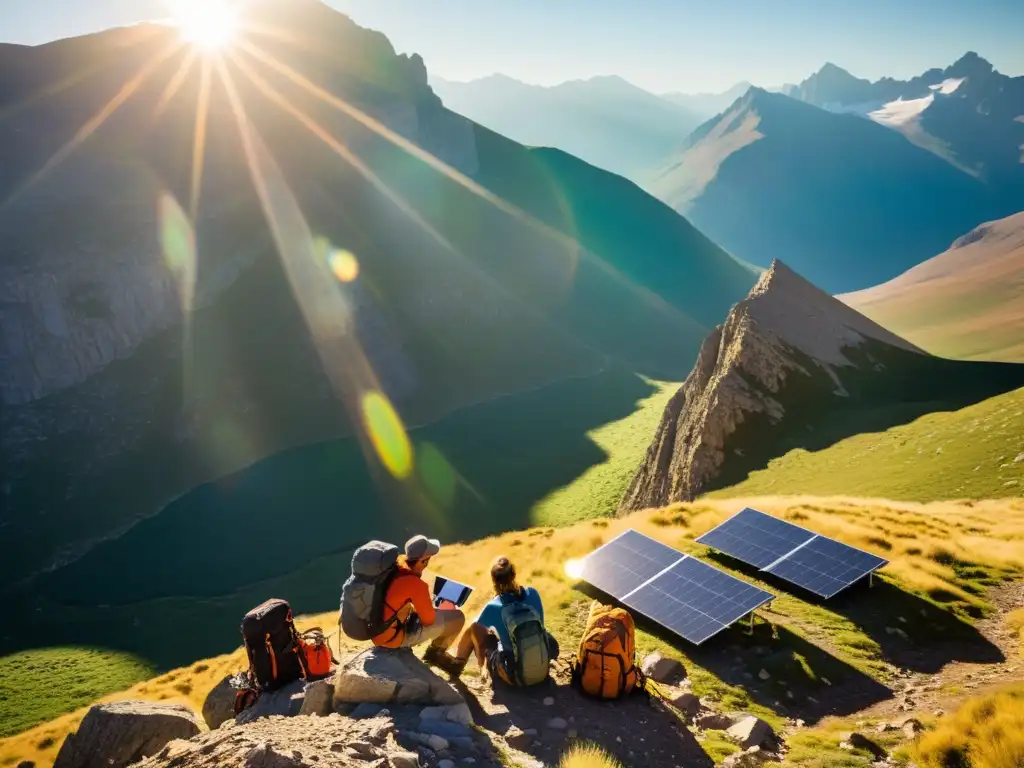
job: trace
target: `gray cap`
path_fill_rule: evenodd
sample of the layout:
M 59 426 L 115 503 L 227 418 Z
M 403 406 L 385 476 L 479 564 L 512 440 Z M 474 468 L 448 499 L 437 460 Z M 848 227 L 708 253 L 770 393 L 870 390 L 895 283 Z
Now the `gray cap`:
M 405 551 L 406 557 L 410 560 L 418 560 L 435 555 L 439 552 L 440 548 L 439 540 L 435 539 L 429 539 L 422 535 L 416 535 L 408 540 L 405 545 Z

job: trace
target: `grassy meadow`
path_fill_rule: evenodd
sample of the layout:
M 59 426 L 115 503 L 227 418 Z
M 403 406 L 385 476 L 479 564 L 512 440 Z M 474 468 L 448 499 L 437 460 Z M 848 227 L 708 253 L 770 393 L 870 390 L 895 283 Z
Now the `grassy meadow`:
M 1024 573 L 1024 501 L 1007 499 L 971 502 L 874 502 L 848 498 L 761 497 L 703 501 L 636 513 L 625 518 L 582 521 L 564 528 L 540 527 L 445 547 L 436 559 L 436 571 L 484 588 L 489 564 L 500 553 L 515 561 L 523 582 L 536 586 L 544 597 L 549 626 L 567 650 L 577 644 L 592 594 L 565 574 L 564 565 L 631 527 L 684 551 L 711 559 L 711 554 L 693 540 L 743 505 L 752 505 L 890 559 L 872 588 L 860 583 L 825 603 L 778 583 L 760 581 L 758 574 L 724 558 L 716 564 L 778 595 L 770 609 L 760 613 L 752 634 L 737 625 L 700 648 L 689 646 L 641 620 L 638 635 L 639 654 L 658 649 L 684 662 L 696 694 L 717 702 L 718 709 L 752 712 L 781 730 L 789 717 L 801 717 L 809 724 L 790 739 L 790 765 L 868 767 L 869 755 L 840 750 L 831 735 L 859 710 L 890 697 L 888 686 L 898 667 L 928 671 L 955 659 L 996 662 L 996 653 L 973 628 L 973 621 L 994 611 L 985 591 Z M 241 650 L 176 669 L 109 697 L 181 701 L 197 708 L 214 684 L 244 664 Z M 53 760 L 62 737 L 75 727 L 87 710 L 83 708 L 0 741 L 0 766 L 27 759 L 43 767 Z M 709 732 L 702 746 L 719 760 L 736 749 L 718 733 Z M 336 612 L 299 618 L 299 626 L 335 626 Z M 485 602 L 485 591 L 476 591 L 467 610 L 472 614 Z M 889 630 L 896 624 L 907 639 Z
M 810 452 L 798 448 L 770 461 L 766 468 L 751 473 L 744 481 L 709 495 L 718 499 L 740 495 L 788 494 L 839 495 L 917 501 L 1014 497 L 1024 495 L 1024 389 L 1018 389 L 955 411 L 930 413 L 909 423 L 878 432 L 865 432 L 842 440 L 820 451 Z

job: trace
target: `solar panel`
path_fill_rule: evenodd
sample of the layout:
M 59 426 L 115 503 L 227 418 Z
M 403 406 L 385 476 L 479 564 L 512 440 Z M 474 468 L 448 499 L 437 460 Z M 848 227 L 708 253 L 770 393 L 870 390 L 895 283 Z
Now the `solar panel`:
M 866 575 L 888 563 L 883 558 L 822 536 L 816 536 L 764 570 L 825 598 L 829 598 Z
M 584 561 L 582 578 L 599 589 L 617 598 L 621 598 L 683 558 L 681 553 L 657 541 L 630 529 L 591 553 Z
M 699 644 L 757 608 L 774 599 L 773 595 L 631 529 L 589 554 L 583 562 L 582 578 L 627 606 L 695 644 Z
M 690 556 L 686 557 L 621 600 L 625 605 L 695 644 L 700 644 L 774 598 L 772 594 L 734 577 Z
M 808 530 L 750 508 L 746 508 L 696 540 L 696 541 L 758 568 L 763 569 L 811 539 L 815 534 Z
M 861 578 L 886 564 L 887 560 L 750 508 L 746 508 L 697 539 L 697 541 L 799 586 L 825 598 L 829 598 Z

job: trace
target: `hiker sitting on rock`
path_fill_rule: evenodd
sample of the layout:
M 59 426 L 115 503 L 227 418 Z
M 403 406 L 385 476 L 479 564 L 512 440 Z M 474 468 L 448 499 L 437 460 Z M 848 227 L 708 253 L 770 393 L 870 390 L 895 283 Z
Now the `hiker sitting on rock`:
M 390 582 L 384 597 L 382 621 L 387 622 L 397 614 L 398 619 L 383 632 L 371 639 L 375 645 L 390 648 L 409 648 L 428 641 L 433 641 L 423 656 L 424 661 L 446 667 L 451 666 L 454 660 L 446 651 L 458 636 L 465 624 L 465 616 L 461 610 L 436 609 L 433 604 L 430 590 L 422 575 L 432 557 L 439 552 L 440 545 L 438 540 L 416 535 L 405 543 L 405 556 L 399 557 L 396 573 Z
M 520 587 L 516 580 L 516 569 L 507 557 L 498 557 L 491 566 L 491 575 L 495 597 L 485 605 L 476 621 L 469 626 L 461 639 L 457 650 L 455 670 L 462 670 L 473 652 L 481 668 L 486 667 L 492 679 L 498 678 L 511 685 L 528 686 L 542 682 L 548 678 L 550 660 L 557 658 L 559 651 L 557 640 L 544 628 L 544 611 L 539 593 L 533 587 Z

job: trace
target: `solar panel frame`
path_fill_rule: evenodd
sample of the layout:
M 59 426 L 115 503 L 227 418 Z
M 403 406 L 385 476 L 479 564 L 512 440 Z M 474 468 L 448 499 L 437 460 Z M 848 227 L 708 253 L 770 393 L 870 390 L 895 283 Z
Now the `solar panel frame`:
M 697 646 L 774 599 L 775 595 L 634 530 L 629 529 L 584 557 L 581 578 L 625 605 Z M 673 610 L 668 614 L 663 610 L 667 607 Z M 679 599 L 680 594 L 691 599 Z
M 699 645 L 754 611 L 775 599 L 774 595 L 689 555 L 684 555 L 680 561 L 621 599 L 623 604 L 694 644 Z
M 695 540 L 764 571 L 827 599 L 888 564 L 886 559 L 798 525 L 747 507 Z M 742 556 L 751 549 L 734 548 L 730 550 L 723 547 L 740 538 L 728 530 L 733 521 L 739 521 L 741 528 L 763 530 L 786 531 L 790 539 L 797 539 L 792 530 L 807 535 L 794 547 L 767 564 L 759 554 L 757 562 Z M 754 518 L 765 523 L 759 527 L 750 525 Z M 841 552 L 845 557 L 845 569 L 838 556 Z M 844 573 L 843 579 L 834 575 Z M 767 551 L 766 547 L 754 548 Z

